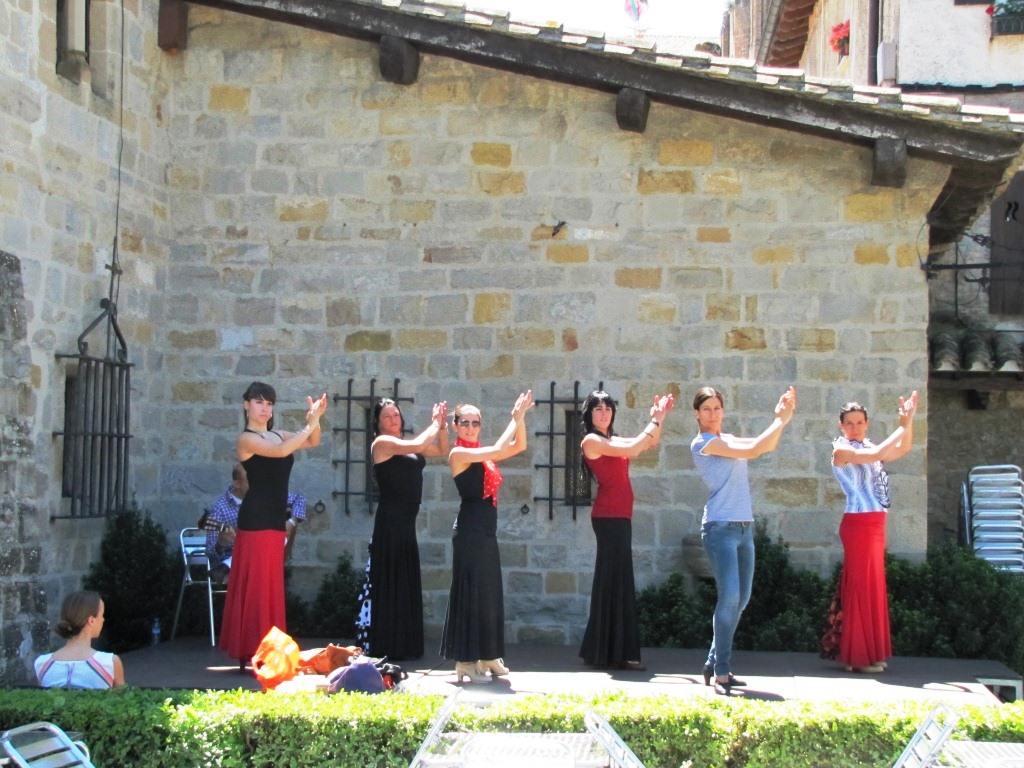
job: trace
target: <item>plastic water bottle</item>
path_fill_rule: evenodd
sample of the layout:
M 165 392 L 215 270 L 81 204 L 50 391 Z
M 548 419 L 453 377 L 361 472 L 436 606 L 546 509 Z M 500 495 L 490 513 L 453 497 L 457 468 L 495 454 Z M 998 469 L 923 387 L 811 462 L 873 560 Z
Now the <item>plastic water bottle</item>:
M 159 618 L 154 618 L 152 625 L 151 636 L 151 645 L 156 645 L 160 643 L 161 639 L 161 624 Z

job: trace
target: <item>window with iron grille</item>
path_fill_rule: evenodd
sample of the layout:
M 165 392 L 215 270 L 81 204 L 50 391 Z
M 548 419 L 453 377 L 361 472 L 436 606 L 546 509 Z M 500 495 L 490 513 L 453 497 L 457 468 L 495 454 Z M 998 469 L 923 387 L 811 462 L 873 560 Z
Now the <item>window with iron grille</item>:
M 580 383 L 575 381 L 570 395 L 559 396 L 557 382 L 551 382 L 548 398 L 535 398 L 539 415 L 546 416 L 547 428 L 536 432 L 535 436 L 546 442 L 548 462 L 534 464 L 535 469 L 540 470 L 546 493 L 534 496 L 534 502 L 548 502 L 549 519 L 553 519 L 556 504 L 571 508 L 573 520 L 577 519 L 577 507 L 592 505 L 592 488 L 591 477 L 583 462 L 580 445 L 583 436 L 582 415 L 582 401 L 587 396 L 580 393 Z M 598 384 L 598 389 L 603 389 L 603 382 Z
M 70 500 L 66 514 L 58 516 L 77 518 L 106 516 L 122 512 L 128 508 L 128 477 L 130 429 L 130 363 L 83 356 L 65 356 L 77 359 L 77 363 L 66 379 L 64 430 L 55 434 L 63 436 L 62 475 L 62 497 Z
M 372 468 L 370 449 L 373 439 L 372 411 L 375 404 L 383 397 L 388 397 L 398 404 L 414 402 L 413 398 L 399 397 L 399 379 L 394 379 L 391 391 L 377 392 L 377 379 L 369 380 L 368 391 L 364 394 L 357 393 L 355 379 L 348 379 L 345 394 L 335 394 L 333 398 L 336 426 L 332 427 L 335 449 L 341 456 L 332 460 L 341 489 L 332 491 L 332 498 L 343 498 L 343 508 L 346 514 L 351 514 L 352 501 L 366 501 L 368 514 L 373 514 L 373 504 L 378 501 L 379 493 Z M 403 434 L 411 434 L 411 428 L 407 422 Z

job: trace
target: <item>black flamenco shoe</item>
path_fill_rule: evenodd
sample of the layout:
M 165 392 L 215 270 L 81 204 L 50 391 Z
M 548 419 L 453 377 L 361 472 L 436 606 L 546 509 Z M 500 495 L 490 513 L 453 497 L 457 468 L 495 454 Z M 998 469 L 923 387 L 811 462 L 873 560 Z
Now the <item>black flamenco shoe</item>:
M 703 671 L 703 677 L 705 686 L 710 686 L 712 677 L 714 676 L 714 670 L 713 665 L 705 664 Z M 729 673 L 727 687 L 741 687 L 746 686 L 747 682 L 738 678 Z
M 716 678 L 714 682 L 714 692 L 718 695 L 731 696 L 731 684 L 728 682 L 721 682 Z

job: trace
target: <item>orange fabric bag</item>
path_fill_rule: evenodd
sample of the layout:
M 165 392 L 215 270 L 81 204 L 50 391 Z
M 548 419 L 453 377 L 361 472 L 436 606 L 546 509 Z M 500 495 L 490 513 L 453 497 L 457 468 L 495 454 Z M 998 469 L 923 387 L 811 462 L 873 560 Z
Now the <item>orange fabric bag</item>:
M 252 663 L 255 674 L 265 691 L 274 688 L 281 683 L 296 676 L 301 651 L 295 640 L 274 625 L 264 637 L 252 658 Z

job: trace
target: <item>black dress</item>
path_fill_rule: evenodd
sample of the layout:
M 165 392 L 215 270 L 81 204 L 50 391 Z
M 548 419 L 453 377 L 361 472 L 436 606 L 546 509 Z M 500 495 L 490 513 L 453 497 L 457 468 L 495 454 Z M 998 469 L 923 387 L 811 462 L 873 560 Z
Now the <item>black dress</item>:
M 422 591 L 419 553 L 416 532 L 416 521 L 422 496 L 424 457 L 418 453 L 394 456 L 373 466 L 380 494 L 369 552 L 365 583 L 362 595 L 357 640 L 367 654 L 394 660 L 417 659 L 423 655 L 424 647 Z
M 484 464 L 476 461 L 454 479 L 462 501 L 454 528 L 452 580 L 441 646 L 441 655 L 448 660 L 469 661 L 501 658 L 505 655 L 503 590 L 499 551 L 496 536 L 497 511 L 491 499 L 483 499 Z

